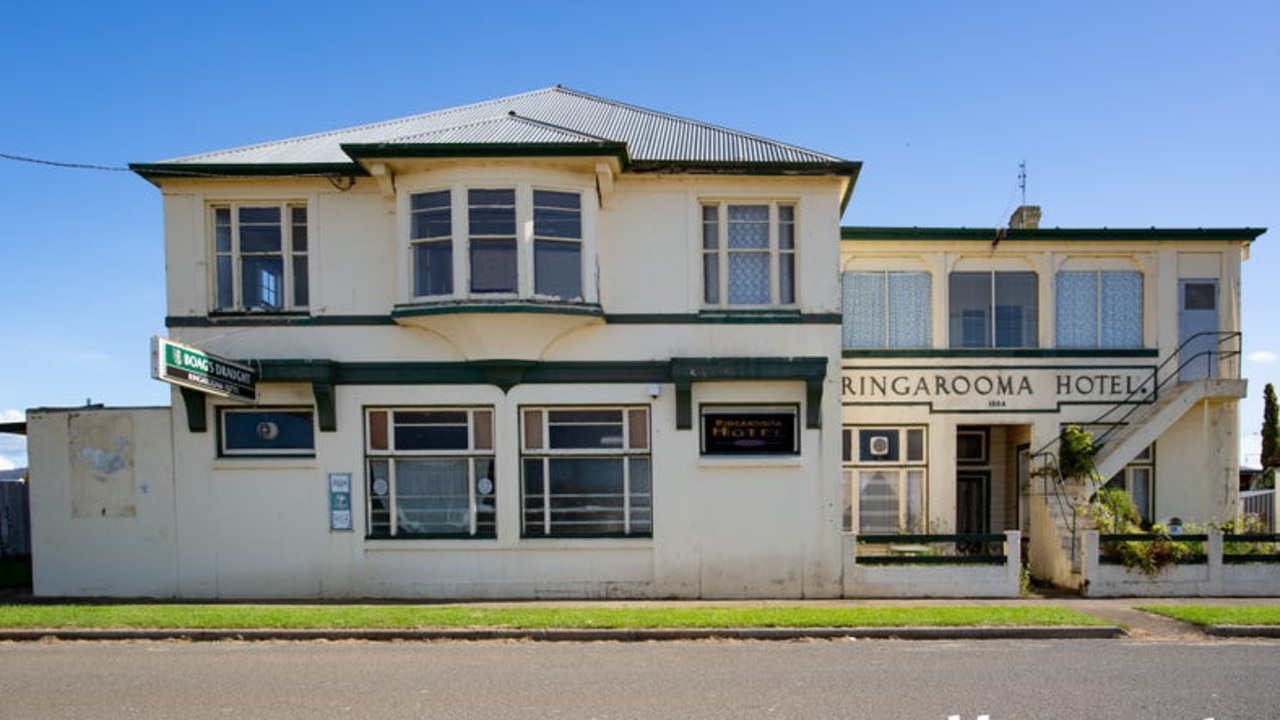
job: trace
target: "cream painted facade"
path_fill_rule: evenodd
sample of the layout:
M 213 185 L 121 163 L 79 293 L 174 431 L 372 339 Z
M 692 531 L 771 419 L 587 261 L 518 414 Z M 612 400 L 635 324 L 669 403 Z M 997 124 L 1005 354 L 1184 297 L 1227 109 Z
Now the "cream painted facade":
M 1246 390 L 1239 374 L 1240 266 L 1257 231 L 1104 230 L 1023 229 L 997 232 L 965 229 L 845 228 L 840 263 L 845 284 L 845 337 L 841 375 L 842 422 L 846 430 L 843 468 L 850 506 L 846 528 L 885 522 L 882 503 L 898 502 L 898 531 L 928 533 L 992 533 L 1016 530 L 1031 539 L 1030 558 L 1038 575 L 1071 582 L 1053 568 L 1063 530 L 1044 506 L 1055 502 L 1035 473 L 1052 463 L 1059 433 L 1066 425 L 1082 425 L 1101 438 L 1112 432 L 1097 461 L 1104 476 L 1126 484 L 1152 522 L 1223 523 L 1238 513 L 1237 403 Z M 866 438 L 906 432 L 909 428 L 922 437 L 922 448 L 913 459 L 875 457 Z M 1204 345 L 1183 342 L 1198 329 L 1183 309 L 1196 301 L 1186 286 L 1213 291 Z M 850 329 L 860 323 L 918 324 L 914 333 L 888 331 L 880 344 Z M 1068 282 L 1095 288 L 1091 309 L 1065 303 Z M 915 285 L 913 290 L 887 291 L 883 303 L 869 290 L 858 296 L 859 283 L 868 288 Z M 1101 329 L 1092 335 L 1079 332 L 1081 315 Z M 999 338 L 1002 309 L 1008 321 L 1004 347 Z M 992 275 L 992 295 L 981 296 L 986 274 Z M 876 494 L 887 487 L 898 492 L 889 502 Z M 1112 298 L 1099 287 L 1118 289 Z M 970 291 L 976 278 L 979 301 Z
M 1240 261 L 1257 231 L 1000 231 L 839 228 L 860 164 L 558 88 L 402 120 L 137 167 L 163 193 L 169 339 L 253 369 L 257 398 L 249 403 L 174 387 L 172 409 L 29 411 L 36 594 L 44 596 L 141 596 L 195 598 L 813 598 L 867 595 L 857 577 L 891 595 L 963 589 L 964 567 L 945 568 L 890 591 L 896 573 L 854 564 L 858 532 L 999 533 L 1031 538 L 1032 563 L 1057 536 L 1024 475 L 1065 424 L 1089 422 L 1121 400 L 1138 409 L 1108 462 L 1152 473 L 1154 515 L 1218 521 L 1233 513 L 1239 357 L 1214 351 L 1212 379 L 1169 384 L 1158 403 L 1132 394 L 1179 345 L 1180 280 L 1213 281 L 1216 329 L 1238 340 Z M 1129 348 L 1062 349 L 1055 333 L 1056 277 L 1059 272 L 1124 272 L 1123 288 L 1141 277 L 1140 333 Z M 952 349 L 948 281 L 954 273 L 1034 273 L 1035 323 L 1022 316 L 1018 348 Z M 913 273 L 915 299 L 926 276 L 929 299 L 909 316 L 928 325 L 908 349 L 855 342 L 864 329 L 907 314 L 854 308 L 851 278 Z M 1011 564 L 982 572 L 980 594 L 1016 594 L 1018 549 Z M 885 484 L 892 473 L 895 496 L 868 503 L 863 481 Z

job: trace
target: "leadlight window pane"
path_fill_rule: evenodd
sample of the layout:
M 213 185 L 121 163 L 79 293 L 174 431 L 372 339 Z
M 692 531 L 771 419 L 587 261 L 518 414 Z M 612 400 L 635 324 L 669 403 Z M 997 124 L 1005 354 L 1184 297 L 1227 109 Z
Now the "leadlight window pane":
M 906 429 L 907 445 L 906 460 L 909 462 L 924 462 L 924 429 Z
M 1143 283 L 1141 273 L 1133 271 L 1101 272 L 1101 348 L 1137 348 L 1143 345 Z
M 486 410 L 478 410 L 473 412 L 474 424 L 474 448 L 478 450 L 491 450 L 493 446 L 493 412 Z
M 770 257 L 768 253 L 730 253 L 729 258 L 729 303 L 736 305 L 763 305 L 770 303 Z
M 526 410 L 523 414 L 524 438 L 525 449 L 535 450 L 543 448 L 543 412 L 539 410 Z
M 1097 347 L 1098 304 L 1097 299 L 1097 275 L 1093 272 L 1064 272 L 1057 273 L 1055 298 L 1057 322 L 1055 330 L 1058 348 L 1080 348 Z
M 388 415 L 387 411 L 374 411 L 369 413 L 369 432 L 370 438 L 369 443 L 370 449 L 377 450 L 389 450 Z
M 859 431 L 859 455 L 862 462 L 897 462 L 900 456 L 899 441 L 899 431 L 895 429 L 864 429 Z
M 537 240 L 534 247 L 535 261 L 535 292 L 540 295 L 556 297 L 563 299 L 578 299 L 582 297 L 581 266 L 581 243 L 544 240 Z
M 924 472 L 920 470 L 906 470 L 906 531 L 910 533 L 918 533 L 924 529 Z
M 769 249 L 769 205 L 729 205 L 728 210 L 728 245 L 729 249 Z
M 649 445 L 648 411 L 643 408 L 636 408 L 628 411 L 628 431 L 629 439 L 628 448 L 633 449 L 647 449 Z
M 376 537 L 389 537 L 391 533 L 390 466 L 390 461 L 385 459 L 371 459 L 368 464 L 369 473 L 368 477 L 369 481 L 368 491 L 369 503 L 369 535 Z
M 889 272 L 887 276 L 887 292 L 888 298 L 887 309 L 888 347 L 898 349 L 918 349 L 931 347 L 931 275 L 926 272 Z
M 843 343 L 845 348 L 882 348 L 885 343 L 886 297 L 884 289 L 885 272 L 845 272 L 842 279 Z

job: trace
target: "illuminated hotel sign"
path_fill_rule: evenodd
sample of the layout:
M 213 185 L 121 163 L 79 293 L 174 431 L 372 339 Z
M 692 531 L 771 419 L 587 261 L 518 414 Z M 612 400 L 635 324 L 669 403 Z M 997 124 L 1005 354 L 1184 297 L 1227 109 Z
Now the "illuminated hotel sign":
M 722 407 L 718 408 L 704 408 L 702 412 L 702 454 L 707 455 L 799 454 L 797 427 L 798 408 L 793 407 L 747 408 Z
M 841 396 L 843 405 L 928 405 L 933 412 L 1053 411 L 1064 405 L 1135 403 L 1151 402 L 1153 367 L 1099 367 L 1055 368 L 1006 366 L 980 369 L 962 368 L 844 368 L 841 379 Z

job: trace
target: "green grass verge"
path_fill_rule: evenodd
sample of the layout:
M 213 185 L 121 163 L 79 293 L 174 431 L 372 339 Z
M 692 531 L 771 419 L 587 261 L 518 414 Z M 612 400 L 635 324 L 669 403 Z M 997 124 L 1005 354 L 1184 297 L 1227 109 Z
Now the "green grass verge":
M 1161 606 L 1157 605 L 1138 607 L 1142 611 L 1167 617 L 1202 626 L 1217 625 L 1280 625 L 1280 606 L 1237 606 L 1229 607 L 1221 606 L 1175 605 Z
M 648 628 L 889 627 L 922 626 L 948 627 L 1105 625 L 1105 621 L 1076 612 L 1054 607 L 970 606 L 946 607 L 865 607 L 847 608 L 783 606 L 771 607 L 642 607 L 593 605 L 544 607 L 443 605 L 280 605 L 107 604 L 101 605 L 0 605 L 0 628 L 60 629 L 65 628 L 241 629 L 456 628 Z

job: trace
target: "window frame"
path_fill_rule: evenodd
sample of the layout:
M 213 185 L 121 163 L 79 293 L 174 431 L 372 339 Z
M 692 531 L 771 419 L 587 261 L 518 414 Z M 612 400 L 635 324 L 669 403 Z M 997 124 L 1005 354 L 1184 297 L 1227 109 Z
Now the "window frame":
M 522 539 L 538 540 L 613 538 L 653 538 L 653 498 L 652 406 L 626 404 L 612 405 L 554 405 L 537 404 L 519 406 L 520 444 L 520 522 Z M 555 522 L 554 513 L 573 512 L 573 506 L 556 506 L 553 501 L 558 495 L 552 491 L 552 462 L 559 460 L 588 460 L 593 459 L 616 459 L 622 462 L 621 486 L 616 493 L 622 500 L 619 519 L 594 522 L 603 525 L 622 523 L 622 531 L 574 532 L 554 529 L 557 525 L 570 526 L 572 521 Z M 592 413 L 619 412 L 620 434 L 617 447 L 554 446 L 552 413 Z M 541 491 L 533 496 L 527 491 L 531 479 L 527 472 L 531 462 L 540 464 Z M 633 472 L 637 463 L 647 467 L 647 493 L 634 487 Z M 563 427 L 599 425 L 603 423 L 565 423 Z M 647 499 L 647 505 L 634 505 L 635 498 Z M 530 505 L 539 498 L 540 504 Z M 607 508 L 596 512 L 610 512 Z
M 1054 335 L 1055 345 L 1060 348 L 1105 349 L 1138 349 L 1144 346 L 1146 311 L 1146 279 L 1139 269 L 1089 269 L 1060 269 L 1054 275 Z M 1103 279 L 1108 275 L 1121 275 L 1136 276 L 1138 283 L 1137 341 L 1133 344 L 1113 343 L 1105 342 L 1107 311 L 1111 304 L 1105 297 L 1106 286 Z M 1093 324 L 1093 341 L 1087 344 L 1064 344 L 1063 339 L 1064 320 L 1068 319 L 1066 313 L 1077 310 L 1077 306 L 1064 303 L 1060 293 L 1063 286 L 1064 275 L 1090 275 L 1094 280 L 1092 304 Z
M 842 449 L 842 472 L 850 497 L 858 497 L 857 532 L 861 534 L 891 534 L 928 532 L 928 425 L 900 425 L 845 425 L 841 427 Z M 892 486 L 897 504 L 895 528 L 888 530 L 876 528 L 869 531 L 862 526 L 867 508 L 863 505 L 864 478 L 872 483 L 877 475 Z M 874 456 L 863 456 L 863 433 L 874 433 L 871 437 L 894 435 L 899 453 L 897 458 L 878 459 Z M 919 433 L 919 457 L 912 456 L 910 435 Z M 850 509 L 848 516 L 849 529 L 853 530 L 854 516 Z
M 527 301 L 567 304 L 591 304 L 597 302 L 592 265 L 594 256 L 594 216 L 591 212 L 590 194 L 586 187 L 561 183 L 527 182 L 497 179 L 429 184 L 404 190 L 403 206 L 405 217 L 407 293 L 408 302 L 416 304 L 451 301 Z M 568 296 L 539 292 L 541 285 L 538 271 L 540 246 L 548 244 L 573 245 L 577 261 L 576 294 Z M 508 287 L 477 291 L 473 253 L 485 243 L 493 244 L 509 242 L 514 244 L 515 266 L 514 284 Z M 420 293 L 425 287 L 419 276 L 418 249 L 428 244 L 442 245 L 447 242 L 449 261 L 447 291 Z M 417 199 L 436 193 L 447 193 L 449 200 L 449 235 L 419 235 L 415 219 L 423 210 L 413 209 Z M 510 207 L 514 220 L 514 234 L 473 233 L 472 213 L 482 208 L 504 208 Z M 546 233 L 536 219 L 546 211 L 555 212 L 576 210 L 577 238 Z M 472 192 L 510 191 L 513 195 L 512 204 L 472 204 Z M 577 208 L 553 207 L 536 204 L 541 193 L 576 196 Z
M 496 452 L 494 448 L 494 408 L 490 406 L 378 406 L 363 407 L 364 427 L 365 506 L 366 540 L 438 539 L 493 540 L 497 539 L 497 503 Z M 408 499 L 399 495 L 400 464 L 425 460 L 465 461 L 467 470 L 466 527 L 452 532 L 428 531 L 401 531 L 409 511 L 399 506 Z M 466 418 L 466 446 L 429 448 L 399 447 L 399 428 L 453 426 L 446 423 L 407 422 L 398 425 L 396 413 L 421 415 L 463 413 Z M 385 477 L 380 477 L 374 466 L 385 463 Z M 385 482 L 385 488 L 379 492 L 379 480 Z M 382 499 L 384 507 L 374 507 Z M 447 508 L 441 512 L 457 512 Z M 482 523 L 481 514 L 488 516 Z
M 800 234 L 799 203 L 796 199 L 758 198 L 701 198 L 698 205 L 699 251 L 702 282 L 702 306 L 707 309 L 724 310 L 745 310 L 796 307 L 799 303 L 799 240 Z M 746 255 L 768 255 L 769 299 L 763 303 L 733 302 L 730 298 L 731 258 Z M 732 248 L 730 240 L 730 225 L 735 222 L 730 216 L 732 208 L 761 207 L 768 208 L 768 243 L 766 248 Z M 708 218 L 708 210 L 714 211 L 714 224 Z M 715 282 L 710 281 L 713 258 Z M 789 274 L 789 282 L 783 283 L 784 274 Z
M 1031 269 L 982 269 L 978 270 L 952 270 L 948 275 L 947 309 L 948 323 L 948 345 L 950 349 L 979 350 L 1035 349 L 1040 347 L 1040 273 Z M 989 276 L 984 314 L 985 326 L 983 344 L 968 344 L 964 330 L 965 318 L 961 314 L 961 305 L 958 301 L 956 283 L 963 277 Z M 1000 301 L 1000 280 L 1007 282 L 1015 280 L 1015 276 L 1030 276 L 1034 281 L 1034 290 L 1031 296 L 1034 305 L 1002 305 Z M 1018 326 L 1018 333 L 1023 339 L 1020 344 L 1001 343 L 1001 322 L 999 309 L 1003 307 L 1018 307 L 1023 309 Z
M 842 348 L 854 350 L 865 349 L 927 349 L 933 347 L 933 274 L 926 270 L 846 269 L 841 274 L 842 316 Z M 894 330 L 902 325 L 894 320 L 902 314 L 897 305 L 892 285 L 895 278 L 903 279 L 908 276 L 923 277 L 926 281 L 926 299 L 920 311 L 924 316 L 918 319 L 923 328 L 923 337 L 918 343 L 900 342 Z M 867 316 L 871 313 L 853 307 L 856 297 L 849 286 L 853 276 L 878 276 L 881 280 L 881 312 L 875 314 L 879 338 L 875 343 L 861 344 L 852 342 L 854 328 L 866 325 Z
M 315 409 L 310 406 L 257 406 L 247 407 L 223 405 L 216 407 L 217 447 L 217 457 L 221 459 L 252 459 L 275 458 L 283 459 L 312 458 L 316 457 L 316 438 Z M 262 448 L 238 448 L 230 447 L 232 433 L 228 429 L 228 418 L 237 415 L 254 415 L 265 416 L 258 424 L 271 423 L 270 416 L 277 415 L 306 416 L 309 423 L 309 445 L 284 447 L 278 449 Z M 260 427 L 257 431 L 259 436 L 265 440 L 269 439 L 263 433 L 269 431 Z M 274 432 L 279 432 L 278 425 Z
M 311 216 L 309 203 L 304 199 L 256 200 L 220 200 L 207 202 L 210 237 L 210 307 L 212 313 L 249 313 L 278 314 L 306 312 L 310 306 Z M 244 303 L 244 262 L 246 258 L 270 258 L 279 257 L 281 265 L 281 287 L 278 291 L 284 300 L 278 306 L 261 304 L 249 306 Z M 280 213 L 280 246 L 277 252 L 243 251 L 243 228 L 260 224 L 242 221 L 242 210 L 277 209 Z M 226 279 L 231 302 L 223 304 L 223 258 L 229 262 L 230 274 Z M 222 249 L 220 211 L 227 211 L 227 248 Z M 304 214 L 300 224 L 294 216 L 299 209 Z

